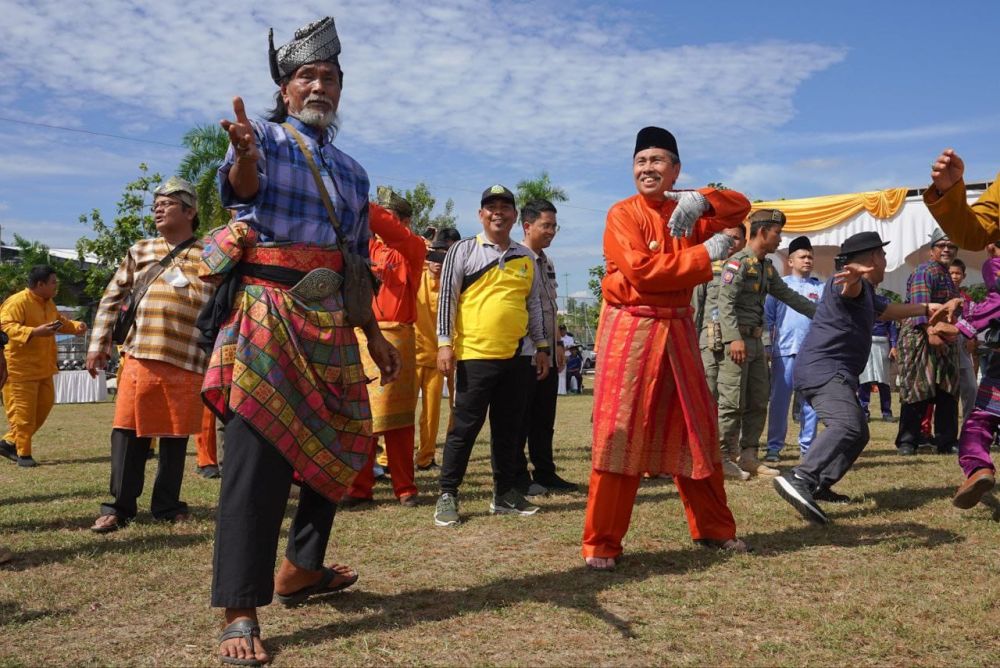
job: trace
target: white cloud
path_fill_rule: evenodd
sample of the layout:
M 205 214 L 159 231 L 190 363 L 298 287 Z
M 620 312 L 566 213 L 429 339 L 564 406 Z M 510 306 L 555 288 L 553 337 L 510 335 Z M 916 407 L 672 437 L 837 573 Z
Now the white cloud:
M 636 129 L 651 122 L 667 124 L 680 135 L 682 156 L 719 147 L 781 126 L 795 114 L 791 98 L 802 81 L 845 58 L 843 48 L 791 42 L 692 45 L 673 48 L 641 48 L 606 26 L 599 11 L 575 13 L 556 3 L 515 4 L 484 0 L 442 0 L 432 3 L 401 3 L 389 0 L 339 2 L 336 16 L 344 45 L 345 86 L 342 110 L 352 140 L 399 150 L 420 142 L 529 162 L 543 156 L 552 161 L 595 162 L 630 141 Z M 123 0 L 87 0 L 69 4 L 52 0 L 13 0 L 5 3 L 5 19 L 0 26 L 0 61 L 25 97 L 101 105 L 113 116 L 210 122 L 228 111 L 232 94 L 244 95 L 252 111 L 266 110 L 273 92 L 266 61 L 266 27 L 274 25 L 278 44 L 286 42 L 295 28 L 330 11 L 327 3 L 309 2 L 281 5 L 252 0 L 232 11 L 208 0 L 192 0 L 180 12 L 174 3 L 137 4 Z

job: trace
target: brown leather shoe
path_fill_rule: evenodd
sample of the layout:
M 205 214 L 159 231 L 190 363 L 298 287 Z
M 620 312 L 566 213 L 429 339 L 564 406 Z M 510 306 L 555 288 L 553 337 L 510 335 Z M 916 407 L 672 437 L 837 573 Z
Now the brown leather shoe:
M 983 495 L 992 489 L 995 484 L 994 472 L 987 468 L 982 468 L 973 472 L 959 488 L 953 498 L 952 504 L 956 507 L 962 509 L 970 509 L 979 503 Z
M 404 495 L 399 498 L 400 505 L 404 507 L 415 507 L 419 504 L 418 495 L 416 494 L 407 494 L 409 495 Z

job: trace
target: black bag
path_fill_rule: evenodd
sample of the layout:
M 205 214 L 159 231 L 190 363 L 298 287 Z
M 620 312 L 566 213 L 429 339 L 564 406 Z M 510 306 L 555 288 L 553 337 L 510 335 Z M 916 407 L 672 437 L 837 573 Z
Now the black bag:
M 344 242 L 339 221 L 337 217 L 331 200 L 318 169 L 309 150 L 299 132 L 288 122 L 282 126 L 292 134 L 303 153 L 310 168 L 330 220 L 337 233 L 337 241 L 342 255 L 344 279 L 342 286 L 342 292 L 345 312 L 348 322 L 354 327 L 364 327 L 374 319 L 373 307 L 372 303 L 380 288 L 381 282 L 374 273 L 368 260 L 349 249 Z
M 133 287 L 126 296 L 118 311 L 111 335 L 113 343 L 120 345 L 124 343 L 135 324 L 138 306 L 150 286 L 165 270 L 177 256 L 195 242 L 195 237 L 191 237 L 175 247 L 155 265 L 151 267 L 135 281 Z

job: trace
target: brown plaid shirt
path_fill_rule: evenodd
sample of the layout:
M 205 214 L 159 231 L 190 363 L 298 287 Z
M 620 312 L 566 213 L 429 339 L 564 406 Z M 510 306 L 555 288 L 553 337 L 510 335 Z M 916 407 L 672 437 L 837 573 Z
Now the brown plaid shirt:
M 195 322 L 201 308 L 211 296 L 214 287 L 198 278 L 203 243 L 198 240 L 173 260 L 173 266 L 180 270 L 189 283 L 184 287 L 173 287 L 167 280 L 168 266 L 150 286 L 138 307 L 135 325 L 122 348 L 123 353 L 138 358 L 162 361 L 196 373 L 204 373 L 207 363 L 207 356 L 196 344 L 198 335 Z M 105 291 L 95 318 L 89 353 L 103 352 L 110 355 L 113 348 L 111 333 L 120 307 L 140 275 L 153 269 L 161 259 L 168 255 L 171 247 L 160 237 L 138 241 L 133 245 Z

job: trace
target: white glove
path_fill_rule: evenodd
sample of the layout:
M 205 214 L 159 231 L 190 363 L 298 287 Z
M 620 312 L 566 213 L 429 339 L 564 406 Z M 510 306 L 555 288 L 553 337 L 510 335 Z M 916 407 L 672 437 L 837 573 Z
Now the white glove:
M 663 197 L 678 202 L 669 220 L 669 229 L 672 237 L 689 237 L 696 222 L 708 209 L 709 205 L 705 197 L 697 191 L 665 191 Z
M 729 256 L 730 250 L 735 242 L 734 237 L 724 233 L 718 233 L 714 235 L 703 244 L 709 254 L 710 260 L 715 261 L 724 259 Z

